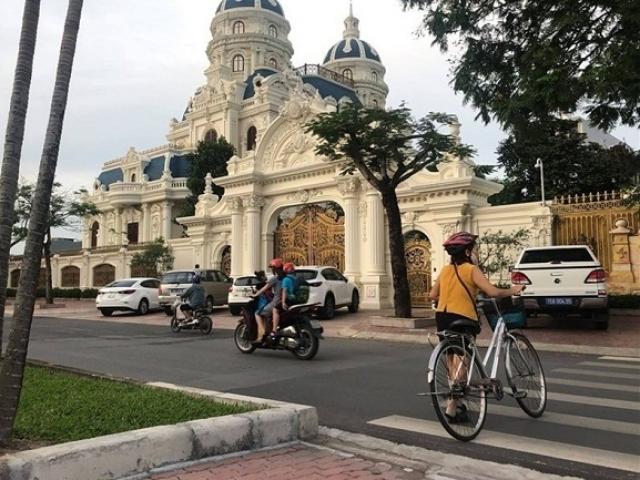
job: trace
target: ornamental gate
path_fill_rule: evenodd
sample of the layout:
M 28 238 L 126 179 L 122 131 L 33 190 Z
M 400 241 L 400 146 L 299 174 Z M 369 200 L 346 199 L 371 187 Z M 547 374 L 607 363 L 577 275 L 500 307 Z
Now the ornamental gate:
M 554 215 L 553 240 L 554 245 L 589 245 L 606 271 L 610 272 L 612 261 L 611 236 L 609 232 L 615 228 L 616 221 L 623 219 L 627 220 L 630 229 L 637 232 L 640 225 L 640 213 L 635 209 L 624 206 L 619 193 L 614 192 L 580 195 L 556 198 L 553 203 L 552 210 Z
M 232 253 L 231 248 L 232 247 L 228 246 L 222 251 L 221 262 L 221 271 L 228 276 L 232 275 L 231 274 L 231 263 L 232 259 L 231 257 Z
M 412 306 L 422 308 L 430 306 L 430 302 L 428 295 L 432 285 L 431 258 L 431 244 L 428 238 L 422 232 L 413 231 L 405 235 L 405 252 L 411 296 Z
M 344 212 L 340 206 L 334 203 L 313 205 L 284 210 L 279 217 L 279 225 L 275 232 L 274 244 L 275 256 L 299 265 L 313 265 L 332 266 L 343 272 L 345 265 L 345 233 Z

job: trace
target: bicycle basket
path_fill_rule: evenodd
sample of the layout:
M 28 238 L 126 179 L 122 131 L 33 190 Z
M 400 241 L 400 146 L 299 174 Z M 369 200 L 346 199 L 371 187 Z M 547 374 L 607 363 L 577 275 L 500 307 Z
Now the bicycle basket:
M 521 310 L 519 311 L 508 312 L 502 314 L 506 325 L 508 329 L 524 328 L 526 321 L 526 315 L 525 311 Z M 490 325 L 492 330 L 495 330 L 499 318 L 496 313 L 486 315 L 488 321 Z

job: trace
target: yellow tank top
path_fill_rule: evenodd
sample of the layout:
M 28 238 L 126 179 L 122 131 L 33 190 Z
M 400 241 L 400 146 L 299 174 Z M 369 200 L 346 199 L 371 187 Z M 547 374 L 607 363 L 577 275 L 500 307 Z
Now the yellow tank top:
M 439 277 L 439 299 L 437 308 L 437 312 L 443 312 L 454 313 L 474 320 L 478 320 L 475 304 L 472 300 L 459 280 L 453 265 L 447 265 L 443 269 Z M 475 298 L 480 290 L 473 280 L 473 273 L 475 266 L 468 263 L 457 266 L 459 276 L 465 284 L 471 295 Z

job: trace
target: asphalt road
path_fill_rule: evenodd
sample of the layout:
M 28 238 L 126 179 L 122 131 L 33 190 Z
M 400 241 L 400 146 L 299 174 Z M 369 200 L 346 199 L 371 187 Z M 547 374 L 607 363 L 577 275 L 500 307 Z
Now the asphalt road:
M 475 442 L 463 443 L 449 438 L 437 422 L 430 398 L 420 397 L 416 393 L 427 391 L 425 366 L 431 350 L 422 346 L 357 340 L 323 339 L 318 357 L 310 362 L 299 361 L 287 352 L 258 351 L 251 355 L 242 355 L 235 348 L 230 330 L 215 330 L 210 338 L 194 332 L 171 333 L 167 327 L 88 321 L 38 318 L 34 320 L 30 348 L 30 358 L 85 370 L 145 381 L 159 381 L 317 406 L 322 425 L 374 436 L 421 447 L 504 463 L 516 464 L 546 472 L 595 479 L 638 479 L 640 464 L 640 362 L 592 356 L 541 352 L 541 358 L 548 378 L 550 399 L 545 415 L 539 420 L 531 419 L 520 411 L 514 399 L 506 398 L 501 402 L 491 401 L 484 430 Z

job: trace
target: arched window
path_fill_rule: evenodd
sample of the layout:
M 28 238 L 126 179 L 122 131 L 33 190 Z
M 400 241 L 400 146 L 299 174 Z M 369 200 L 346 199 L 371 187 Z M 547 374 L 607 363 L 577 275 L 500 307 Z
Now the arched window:
M 76 288 L 80 287 L 80 268 L 73 266 L 68 266 L 61 269 L 61 288 Z
M 278 63 L 276 59 L 275 58 L 271 58 L 269 61 L 269 65 L 274 69 L 277 69 L 278 67 Z
M 270 25 L 269 28 L 269 36 L 273 37 L 274 38 L 278 38 L 278 30 L 276 26 L 274 25 Z
M 213 143 L 217 142 L 218 138 L 218 135 L 216 130 L 215 129 L 211 129 L 206 132 L 206 133 L 204 137 L 204 141 L 208 143 Z
M 233 25 L 233 34 L 244 34 L 245 32 L 245 24 L 241 21 L 236 21 Z
M 377 109 L 378 107 L 379 109 L 379 104 L 377 100 L 375 99 L 373 99 L 372 102 L 372 107 Z
M 372 73 L 371 77 L 373 82 L 378 82 L 379 78 L 378 73 L 376 71 L 372 71 Z
M 135 183 L 137 179 L 136 175 L 135 173 L 131 175 L 130 183 L 131 181 L 131 183 Z
M 99 229 L 100 227 L 98 222 L 94 222 L 92 225 L 91 230 L 91 248 L 96 248 L 98 245 L 98 235 Z
M 342 73 L 344 77 L 350 80 L 353 80 L 353 71 L 350 69 L 344 69 Z
M 256 146 L 257 135 L 257 131 L 256 127 L 253 126 L 248 129 L 247 134 L 247 151 L 251 151 L 255 150 Z
M 232 68 L 233 72 L 243 72 L 245 68 L 245 64 L 244 57 L 241 55 L 237 55 L 233 57 L 233 64 Z

